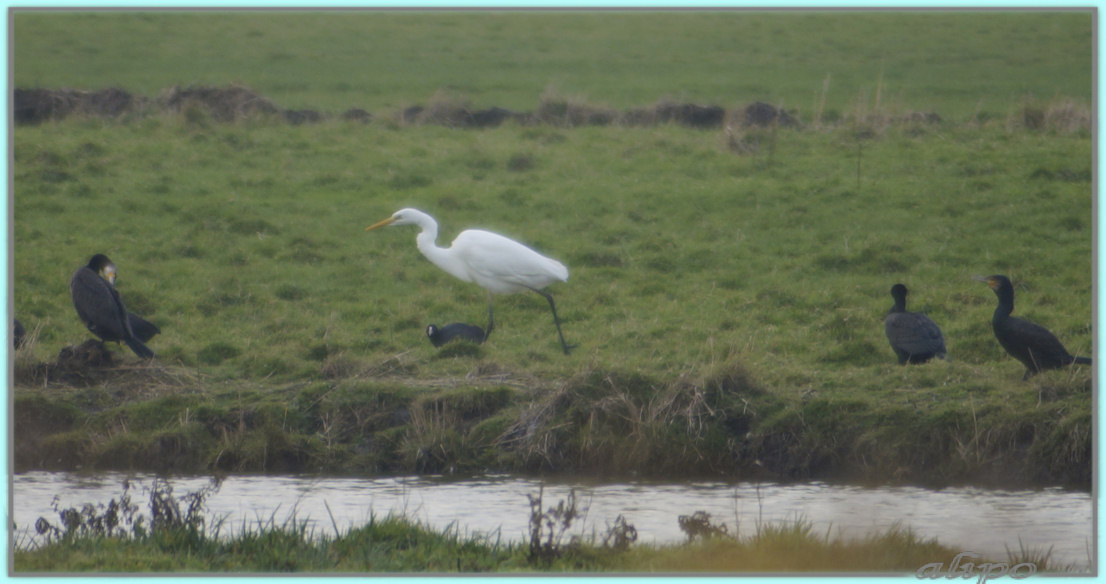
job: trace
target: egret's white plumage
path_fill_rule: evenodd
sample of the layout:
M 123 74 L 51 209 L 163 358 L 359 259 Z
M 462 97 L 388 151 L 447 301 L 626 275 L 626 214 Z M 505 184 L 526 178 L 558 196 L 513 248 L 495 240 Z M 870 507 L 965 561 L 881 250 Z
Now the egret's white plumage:
M 565 343 L 552 296 L 540 289 L 555 282 L 568 280 L 568 269 L 559 261 L 546 257 L 518 242 L 493 232 L 471 229 L 460 232 L 448 248 L 437 247 L 438 224 L 430 215 L 416 209 L 406 208 L 395 213 L 389 218 L 367 227 L 366 231 L 390 225 L 416 225 L 421 229 L 416 239 L 417 247 L 424 256 L 441 269 L 466 282 L 474 282 L 489 292 L 489 323 L 486 334 L 490 334 L 494 326 L 491 295 L 515 293 L 533 290 L 548 299 L 565 353 L 569 352 L 570 346 Z

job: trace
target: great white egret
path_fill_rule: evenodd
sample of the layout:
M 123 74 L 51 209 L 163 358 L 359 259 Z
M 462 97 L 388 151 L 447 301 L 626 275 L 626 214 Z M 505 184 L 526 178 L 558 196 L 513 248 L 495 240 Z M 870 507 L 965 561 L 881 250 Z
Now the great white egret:
M 891 294 L 895 302 L 885 319 L 885 332 L 890 344 L 897 356 L 900 364 L 913 363 L 923 363 L 935 357 L 946 358 L 946 348 L 941 330 L 930 318 L 922 314 L 906 311 L 906 299 L 908 291 L 905 285 L 898 283 L 891 288 Z
M 452 323 L 439 328 L 436 324 L 428 325 L 426 331 L 427 336 L 431 342 L 435 347 L 439 347 L 455 339 L 460 339 L 469 341 L 476 344 L 482 344 L 486 337 L 485 331 L 478 326 L 464 323 Z
M 1010 316 L 1014 309 L 1014 289 L 1009 279 L 1003 275 L 977 276 L 974 279 L 985 283 L 994 290 L 998 298 L 998 305 L 993 313 L 992 325 L 995 336 L 1006 352 L 1024 364 L 1026 369 L 1023 379 L 1047 369 L 1056 369 L 1073 363 L 1092 364 L 1091 358 L 1072 356 L 1053 333 L 1041 326 L 1028 321 Z
M 131 326 L 131 321 L 119 294 L 113 285 L 116 278 L 116 267 L 104 254 L 95 254 L 86 265 L 80 268 L 75 272 L 70 282 L 71 296 L 78 315 L 89 330 L 103 341 L 123 342 L 138 356 L 145 359 L 154 358 L 154 353 L 135 334 Z
M 405 208 L 396 212 L 390 217 L 367 227 L 367 231 L 390 225 L 416 225 L 421 229 L 416 238 L 417 247 L 424 256 L 441 269 L 463 281 L 475 283 L 488 291 L 488 326 L 485 333 L 485 339 L 494 329 L 493 294 L 509 294 L 531 290 L 543 296 L 549 302 L 560 341 L 566 355 L 572 347 L 565 342 L 552 295 L 541 289 L 552 283 L 568 281 L 568 270 L 562 263 L 547 257 L 520 243 L 498 234 L 482 230 L 466 230 L 457 235 L 449 248 L 437 247 L 438 224 L 431 216 L 417 209 Z

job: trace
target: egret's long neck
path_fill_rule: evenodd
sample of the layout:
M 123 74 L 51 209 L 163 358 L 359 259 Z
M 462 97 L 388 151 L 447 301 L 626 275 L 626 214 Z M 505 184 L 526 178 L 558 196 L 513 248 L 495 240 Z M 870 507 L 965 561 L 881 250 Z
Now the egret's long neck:
M 443 248 L 436 245 L 438 230 L 437 223 L 428 217 L 428 221 L 419 222 L 421 230 L 416 239 L 417 247 L 424 256 L 441 269 L 466 282 L 471 280 L 469 273 L 463 264 L 457 261 L 449 248 Z

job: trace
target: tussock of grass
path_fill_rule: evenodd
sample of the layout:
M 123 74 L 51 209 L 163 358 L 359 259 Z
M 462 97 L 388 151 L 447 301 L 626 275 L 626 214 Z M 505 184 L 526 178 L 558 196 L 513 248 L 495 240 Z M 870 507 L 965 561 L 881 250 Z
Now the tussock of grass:
M 1063 97 L 1057 97 L 1046 101 L 1031 99 L 1026 100 L 1020 111 L 1020 115 L 1011 115 L 1008 126 L 1015 129 L 1024 129 L 1050 132 L 1059 134 L 1086 133 L 1092 129 L 1092 114 L 1089 106 L 1074 99 Z
M 738 468 L 742 465 L 733 440 L 753 424 L 748 398 L 762 396 L 764 391 L 752 384 L 741 365 L 730 364 L 728 368 L 702 380 L 692 381 L 681 379 L 671 385 L 635 372 L 594 370 L 576 376 L 524 407 L 516 423 L 500 438 L 500 445 L 516 453 L 527 468 L 551 470 L 573 466 L 592 472 L 627 473 L 635 470 L 661 474 L 682 468 L 686 471 L 701 472 L 727 465 L 723 460 L 730 457 Z

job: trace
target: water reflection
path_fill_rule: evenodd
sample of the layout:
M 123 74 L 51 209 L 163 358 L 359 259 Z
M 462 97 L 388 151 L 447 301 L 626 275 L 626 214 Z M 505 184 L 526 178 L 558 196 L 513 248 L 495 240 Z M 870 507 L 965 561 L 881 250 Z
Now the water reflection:
M 597 483 L 546 480 L 544 495 L 547 508 L 576 490 L 579 506 L 588 508 L 578 534 L 604 534 L 620 513 L 637 529 L 640 543 L 677 543 L 686 539 L 676 518 L 701 510 L 744 536 L 754 532 L 757 524 L 803 519 L 813 524 L 815 533 L 847 538 L 860 538 L 899 524 L 926 538 L 935 537 L 946 545 L 1004 560 L 1008 549 L 1053 547 L 1052 565 L 1088 567 L 1093 547 L 1092 501 L 1089 494 L 1056 488 L 1010 491 L 963 487 L 934 490 L 917 487 L 863 487 L 820 483 L 770 484 L 708 482 L 678 483 L 645 482 Z M 370 517 L 399 512 L 440 529 L 452 525 L 464 533 L 490 534 L 494 540 L 520 542 L 526 540 L 529 517 L 528 494 L 536 496 L 542 481 L 502 475 L 463 480 L 450 480 L 434 477 L 390 477 L 370 478 L 239 475 L 226 478 L 219 491 L 208 499 L 205 517 L 226 517 L 224 535 L 262 524 L 306 521 L 316 534 L 328 534 L 365 524 Z M 13 519 L 17 527 L 15 543 L 27 542 L 37 517 L 57 520 L 50 504 L 57 495 L 61 507 L 78 507 L 85 503 L 105 503 L 121 494 L 123 480 L 128 477 L 140 487 L 132 491 L 132 499 L 145 509 L 153 476 L 116 473 L 82 474 L 33 472 L 13 476 Z M 169 480 L 177 496 L 205 487 L 208 477 L 176 477 Z

